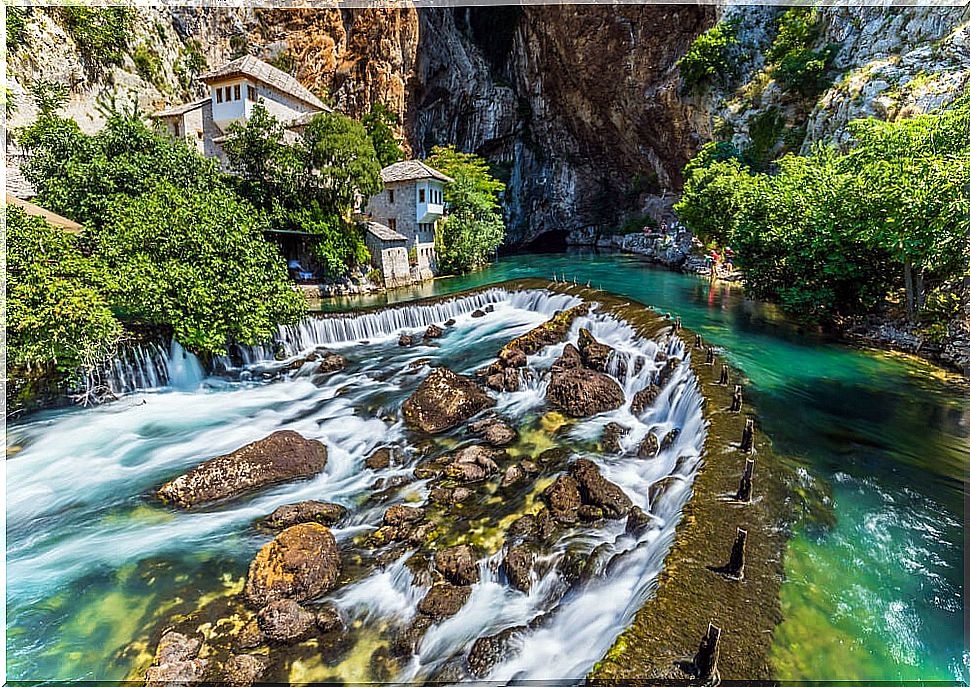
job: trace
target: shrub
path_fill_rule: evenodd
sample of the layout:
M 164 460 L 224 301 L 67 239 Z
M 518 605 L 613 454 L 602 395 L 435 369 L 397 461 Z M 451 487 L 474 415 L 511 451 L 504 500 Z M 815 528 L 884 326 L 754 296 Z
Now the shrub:
M 26 24 L 27 10 L 16 6 L 8 5 L 6 8 L 6 46 L 8 53 L 14 50 L 21 45 Z
M 89 61 L 98 65 L 120 65 L 123 61 L 134 25 L 135 11 L 127 7 L 116 7 L 96 8 L 77 6 L 65 6 L 57 8 L 56 15 L 77 46 L 80 53 Z
M 768 64 L 772 67 L 772 73 L 787 90 L 793 91 L 809 99 L 815 98 L 832 83 L 830 69 L 837 50 L 837 46 L 829 45 L 820 50 L 813 50 L 812 46 L 818 39 L 821 33 L 818 11 L 813 8 L 797 7 L 788 10 L 779 17 L 777 34 L 767 55 Z
M 132 57 L 137 73 L 146 81 L 154 85 L 161 90 L 166 87 L 164 80 L 163 67 L 161 58 L 159 54 L 144 44 L 140 44 L 132 51 Z
M 678 61 L 682 82 L 682 90 L 685 94 L 698 93 L 711 84 L 731 76 L 735 68 L 730 58 L 733 49 L 737 44 L 737 21 L 728 21 L 719 23 L 699 36 L 695 38 L 688 50 Z

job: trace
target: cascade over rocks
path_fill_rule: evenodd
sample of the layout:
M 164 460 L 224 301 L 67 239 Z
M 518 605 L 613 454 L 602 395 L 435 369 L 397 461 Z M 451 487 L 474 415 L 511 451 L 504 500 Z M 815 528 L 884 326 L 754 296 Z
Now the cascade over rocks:
M 160 498 L 179 507 L 186 508 L 238 496 L 260 488 L 293 479 L 309 477 L 323 471 L 327 462 L 327 449 L 321 442 L 304 438 L 292 430 L 281 430 L 228 454 L 207 460 L 186 473 L 163 485 L 158 492 Z
M 403 406 L 404 418 L 408 423 L 429 434 L 436 434 L 453 428 L 484 409 L 495 405 L 495 401 L 483 391 L 469 378 L 459 375 L 444 367 L 440 367 L 433 370 L 422 382 L 417 389 L 405 402 Z
M 653 405 L 661 393 L 661 388 L 657 385 L 652 383 L 635 393 L 631 402 L 630 410 L 633 415 L 640 415 L 648 408 Z
M 261 523 L 273 529 L 284 529 L 293 525 L 304 523 L 314 522 L 330 526 L 336 524 L 347 512 L 346 508 L 337 504 L 311 500 L 279 506 Z
M 316 523 L 303 523 L 284 529 L 275 539 L 263 546 L 251 563 L 244 589 L 245 600 L 254 608 L 261 608 L 276 600 L 289 599 L 299 602 L 317 597 L 335 586 L 341 571 L 341 562 L 335 539 L 328 528 Z
M 201 640 L 170 630 L 162 636 L 157 647 L 154 661 L 146 672 L 146 687 L 160 687 L 174 683 L 189 685 L 200 683 L 208 666 L 208 659 L 198 657 L 202 644 Z

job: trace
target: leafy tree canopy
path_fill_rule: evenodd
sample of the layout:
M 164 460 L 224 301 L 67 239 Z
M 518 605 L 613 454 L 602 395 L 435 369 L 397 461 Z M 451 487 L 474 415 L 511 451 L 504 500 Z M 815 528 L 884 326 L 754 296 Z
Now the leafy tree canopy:
M 398 115 L 382 102 L 373 105 L 369 113 L 363 117 L 361 121 L 370 137 L 380 164 L 384 167 L 404 159 L 404 152 L 399 141 L 395 135 L 393 128 L 400 123 Z

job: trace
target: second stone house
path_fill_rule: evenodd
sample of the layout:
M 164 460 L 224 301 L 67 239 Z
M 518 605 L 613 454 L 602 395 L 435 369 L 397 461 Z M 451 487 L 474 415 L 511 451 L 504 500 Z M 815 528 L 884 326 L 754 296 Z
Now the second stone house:
M 435 249 L 435 238 L 437 223 L 444 214 L 444 186 L 454 180 L 417 159 L 395 163 L 384 168 L 381 172 L 384 189 L 370 198 L 364 210 L 367 245 L 371 253 L 373 266 L 381 270 L 385 285 L 391 287 L 431 279 L 437 272 Z M 406 264 L 407 274 L 403 274 Z

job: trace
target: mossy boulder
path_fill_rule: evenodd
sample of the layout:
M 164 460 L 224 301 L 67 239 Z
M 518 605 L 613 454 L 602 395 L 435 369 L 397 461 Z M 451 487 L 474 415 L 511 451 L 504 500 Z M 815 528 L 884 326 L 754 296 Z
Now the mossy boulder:
M 303 523 L 287 528 L 259 551 L 250 566 L 244 589 L 245 600 L 254 608 L 262 608 L 271 602 L 283 599 L 291 599 L 298 602 L 318 597 L 335 586 L 341 571 L 341 562 L 335 539 L 328 528 L 318 523 Z
M 434 370 L 424 379 L 417 389 L 403 404 L 403 414 L 407 423 L 429 434 L 441 433 L 458 425 L 485 409 L 495 405 L 495 401 L 470 379 L 442 367 Z
M 555 371 L 547 388 L 546 400 L 571 417 L 587 417 L 618 408 L 623 405 L 625 398 L 622 388 L 614 379 L 603 373 L 583 368 L 575 368 Z

